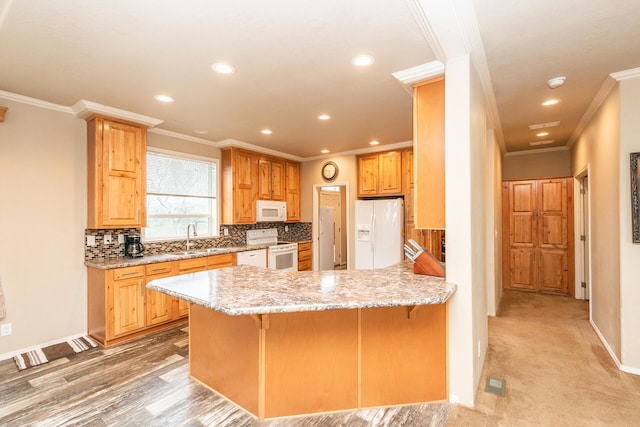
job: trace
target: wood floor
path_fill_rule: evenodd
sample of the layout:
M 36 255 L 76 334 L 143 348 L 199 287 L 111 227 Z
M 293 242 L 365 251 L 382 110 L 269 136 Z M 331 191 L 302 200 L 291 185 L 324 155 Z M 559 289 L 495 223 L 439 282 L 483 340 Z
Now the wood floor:
M 258 422 L 255 418 L 193 380 L 188 376 L 188 336 L 184 325 L 107 349 L 98 348 L 37 367 L 18 372 L 12 359 L 0 362 L 0 426 L 23 426 L 27 425 L 50 426 L 233 426 L 279 427 L 284 426 L 445 426 L 452 406 L 446 402 L 393 408 L 383 408 Z

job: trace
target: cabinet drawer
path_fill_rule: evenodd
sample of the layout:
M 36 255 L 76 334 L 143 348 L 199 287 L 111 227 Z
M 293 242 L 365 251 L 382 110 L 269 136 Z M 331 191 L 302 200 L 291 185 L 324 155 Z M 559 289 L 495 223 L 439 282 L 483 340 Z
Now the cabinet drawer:
M 114 280 L 119 280 L 133 278 L 138 277 L 142 277 L 144 274 L 144 266 L 136 266 L 132 267 L 120 268 L 114 270 L 113 274 L 114 276 Z
M 187 273 L 191 272 L 202 271 L 206 269 L 207 265 L 207 257 L 202 257 L 198 258 L 183 260 L 179 261 L 178 266 L 180 273 Z
M 208 258 L 208 268 L 211 269 L 219 268 L 228 267 L 235 265 L 235 257 L 234 259 L 235 254 L 229 253 L 230 254 L 225 254 L 210 256 Z
M 160 263 L 152 264 L 145 266 L 145 273 L 147 276 L 152 275 L 163 274 L 170 273 L 173 268 L 173 262 L 164 262 Z
M 309 259 L 300 261 L 298 261 L 298 271 L 311 271 L 311 260 Z

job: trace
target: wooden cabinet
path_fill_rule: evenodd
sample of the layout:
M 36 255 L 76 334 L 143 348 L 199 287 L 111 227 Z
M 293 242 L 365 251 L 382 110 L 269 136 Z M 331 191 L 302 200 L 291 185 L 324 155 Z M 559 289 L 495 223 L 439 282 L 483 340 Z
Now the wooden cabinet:
M 391 151 L 387 152 L 358 156 L 358 197 L 364 197 L 402 195 L 402 164 L 400 151 Z
M 161 324 L 170 321 L 174 318 L 173 307 L 176 299 L 168 295 L 158 292 L 152 290 L 146 289 L 146 326 Z M 175 262 L 165 262 L 163 263 L 151 264 L 145 266 L 145 283 L 154 280 L 175 275 Z
M 227 253 L 229 254 L 224 254 L 209 256 L 207 260 L 207 268 L 208 270 L 234 266 L 237 264 L 236 257 L 236 253 Z
M 256 200 L 266 200 L 287 201 L 287 221 L 300 221 L 300 186 L 299 163 L 290 162 L 280 158 L 268 156 L 253 152 L 235 148 L 222 149 L 222 224 L 254 224 L 256 220 Z
M 256 222 L 256 217 L 255 202 L 258 196 L 258 158 L 255 153 L 234 148 L 222 149 L 221 163 L 222 171 L 221 183 L 222 185 L 222 224 L 251 224 Z
M 300 192 L 300 164 L 296 162 L 287 161 L 285 162 L 286 188 L 287 216 L 287 222 L 300 221 L 301 217 L 300 208 L 301 193 Z
M 573 178 L 557 178 L 537 180 L 503 182 L 503 256 L 505 268 L 503 274 L 503 282 L 505 288 L 539 291 L 569 295 L 573 292 L 570 286 L 573 281 L 573 264 L 568 260 L 573 259 Z
M 130 267 L 112 270 L 110 276 L 107 281 L 107 285 L 109 289 L 108 294 L 111 299 L 108 303 L 111 307 L 113 314 L 113 321 L 112 336 L 116 337 L 133 332 L 145 327 L 145 304 L 144 300 L 145 294 L 144 267 Z
M 88 207 L 87 228 L 143 227 L 146 225 L 146 185 L 145 181 L 146 145 L 146 127 L 98 116 L 91 116 L 88 120 L 87 156 L 88 164 Z
M 258 192 L 258 199 L 263 200 L 269 200 L 284 201 L 286 197 L 285 190 L 285 164 L 284 160 L 271 157 L 260 157 L 258 164 L 259 169 Z
M 232 266 L 236 265 L 236 256 L 233 252 L 228 254 L 212 255 L 213 256 L 195 258 L 178 261 L 178 275 L 193 273 L 208 270 Z M 189 302 L 182 300 L 178 300 L 178 316 L 187 316 L 189 313 Z
M 312 249 L 311 242 L 298 243 L 298 271 L 312 271 Z
M 415 164 L 421 167 L 414 169 L 414 222 L 416 228 L 425 229 L 445 229 L 445 190 L 444 135 L 444 78 L 414 85 L 414 148 L 413 152 Z

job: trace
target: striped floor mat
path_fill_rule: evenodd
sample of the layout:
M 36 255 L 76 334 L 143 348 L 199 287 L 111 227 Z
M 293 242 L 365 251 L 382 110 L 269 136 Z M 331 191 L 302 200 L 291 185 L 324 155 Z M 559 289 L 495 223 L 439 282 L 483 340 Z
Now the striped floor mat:
M 14 356 L 15 362 L 19 371 L 36 366 L 61 358 L 66 357 L 97 347 L 97 343 L 87 336 L 83 336 L 68 341 L 37 349 Z

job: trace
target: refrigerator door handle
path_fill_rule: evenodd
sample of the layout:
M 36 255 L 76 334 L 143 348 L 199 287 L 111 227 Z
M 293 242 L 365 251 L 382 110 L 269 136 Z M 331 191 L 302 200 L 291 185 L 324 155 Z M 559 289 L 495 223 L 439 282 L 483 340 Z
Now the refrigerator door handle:
M 375 227 L 376 217 L 374 212 L 371 217 L 370 236 L 370 242 L 372 250 L 375 252 L 375 239 L 376 241 Z

